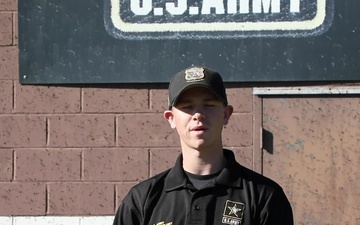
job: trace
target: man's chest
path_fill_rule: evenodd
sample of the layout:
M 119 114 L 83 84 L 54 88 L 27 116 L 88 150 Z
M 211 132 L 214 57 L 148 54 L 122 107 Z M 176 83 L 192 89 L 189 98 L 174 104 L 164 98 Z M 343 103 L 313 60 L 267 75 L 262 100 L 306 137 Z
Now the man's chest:
M 250 208 L 250 203 L 248 199 L 244 198 L 241 194 L 224 191 L 221 193 L 217 192 L 212 194 L 207 192 L 192 192 L 183 190 L 164 194 L 148 213 L 144 218 L 147 218 L 144 224 L 151 225 L 230 225 L 245 225 L 250 224 L 251 218 Z

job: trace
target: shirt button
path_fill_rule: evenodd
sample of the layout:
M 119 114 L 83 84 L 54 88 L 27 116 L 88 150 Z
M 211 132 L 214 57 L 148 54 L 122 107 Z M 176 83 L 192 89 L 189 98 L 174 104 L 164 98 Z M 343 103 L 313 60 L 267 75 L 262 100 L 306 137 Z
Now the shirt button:
M 197 211 L 200 210 L 200 207 L 196 205 L 197 206 L 193 206 L 193 209 Z

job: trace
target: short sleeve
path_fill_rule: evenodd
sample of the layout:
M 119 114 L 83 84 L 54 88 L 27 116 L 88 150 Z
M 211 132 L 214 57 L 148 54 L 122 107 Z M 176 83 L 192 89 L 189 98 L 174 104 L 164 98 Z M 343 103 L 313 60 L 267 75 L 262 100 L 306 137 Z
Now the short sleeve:
M 124 202 L 123 201 L 119 207 L 114 219 L 113 225 L 140 225 L 141 223 L 140 215 L 137 210 L 133 207 Z
M 280 187 L 274 191 L 269 197 L 264 207 L 261 211 L 261 225 L 293 225 L 294 223 L 293 214 L 292 210 L 291 205 L 285 194 L 283 190 Z

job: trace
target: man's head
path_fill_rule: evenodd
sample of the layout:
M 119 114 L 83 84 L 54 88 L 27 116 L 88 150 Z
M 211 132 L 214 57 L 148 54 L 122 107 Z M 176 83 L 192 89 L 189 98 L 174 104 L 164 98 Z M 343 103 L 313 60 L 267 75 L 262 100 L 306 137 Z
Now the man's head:
M 181 94 L 187 90 L 194 87 L 204 87 L 210 90 L 216 95 L 219 100 L 223 102 L 224 106 L 228 104 L 227 100 L 226 93 L 222 78 L 219 73 L 208 68 L 204 67 L 200 67 L 194 66 L 195 67 L 190 67 L 181 71 L 173 76 L 171 80 L 169 85 L 168 100 L 169 108 L 175 105 Z
M 216 72 L 210 69 L 202 67 L 190 67 L 174 75 L 170 82 L 169 89 L 169 110 L 164 111 L 164 117 L 169 123 L 172 129 L 176 129 L 180 137 L 181 143 L 183 149 L 214 149 L 222 151 L 222 134 L 223 126 L 228 124 L 229 119 L 233 111 L 233 107 L 228 104 L 223 81 L 220 75 Z

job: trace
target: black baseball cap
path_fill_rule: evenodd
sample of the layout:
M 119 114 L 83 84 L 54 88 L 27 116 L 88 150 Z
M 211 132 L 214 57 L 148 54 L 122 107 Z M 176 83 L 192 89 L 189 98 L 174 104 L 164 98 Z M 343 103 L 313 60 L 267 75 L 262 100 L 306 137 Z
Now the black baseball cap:
M 168 102 L 170 108 L 175 105 L 180 95 L 185 91 L 191 88 L 196 87 L 205 87 L 209 89 L 226 105 L 228 104 L 227 99 L 226 93 L 223 81 L 221 75 L 217 72 L 211 69 L 204 67 L 193 66 L 185 69 L 174 75 L 170 81 L 168 92 Z

